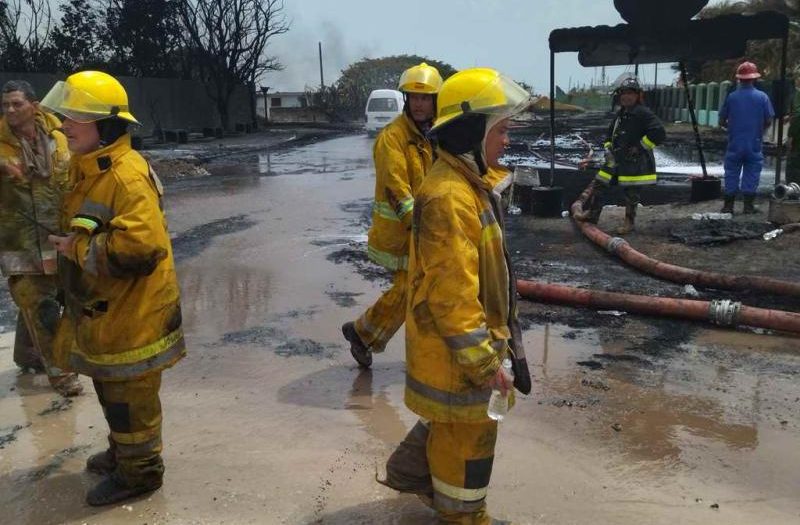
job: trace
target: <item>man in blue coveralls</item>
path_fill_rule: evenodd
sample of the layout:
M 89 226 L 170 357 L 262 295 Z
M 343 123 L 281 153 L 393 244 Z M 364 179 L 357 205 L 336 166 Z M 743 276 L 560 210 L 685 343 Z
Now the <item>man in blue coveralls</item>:
M 750 62 L 744 62 L 737 67 L 736 77 L 739 81 L 739 87 L 727 97 L 720 111 L 720 124 L 728 129 L 729 140 L 724 162 L 725 180 L 725 189 L 723 213 L 733 213 L 735 198 L 740 189 L 744 200 L 743 214 L 752 214 L 760 211 L 753 206 L 763 164 L 762 139 L 765 129 L 769 127 L 774 116 L 774 111 L 768 96 L 754 86 L 755 80 L 761 77 L 756 65 Z

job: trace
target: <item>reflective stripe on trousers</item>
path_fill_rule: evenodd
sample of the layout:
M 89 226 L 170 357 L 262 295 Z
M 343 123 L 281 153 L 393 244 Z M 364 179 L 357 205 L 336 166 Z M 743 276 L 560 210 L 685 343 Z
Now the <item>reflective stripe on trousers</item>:
M 430 425 L 427 452 L 434 492 L 434 506 L 439 516 L 440 523 L 457 524 L 490 524 L 485 501 L 492 470 L 497 433 L 497 422 L 491 421 L 480 423 L 441 423 L 433 421 Z

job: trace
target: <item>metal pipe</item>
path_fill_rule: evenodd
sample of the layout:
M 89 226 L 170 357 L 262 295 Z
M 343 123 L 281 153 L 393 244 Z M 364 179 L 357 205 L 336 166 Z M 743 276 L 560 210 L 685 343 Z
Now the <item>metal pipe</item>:
M 780 108 L 775 112 L 778 119 L 778 145 L 775 176 L 775 184 L 779 185 L 781 181 L 781 173 L 784 150 L 783 140 L 784 132 L 784 127 L 783 116 L 785 105 L 785 100 L 784 100 L 786 84 L 787 55 L 788 41 L 788 31 L 782 41 L 781 68 L 781 74 L 778 104 Z
M 321 89 L 324 89 L 325 87 L 323 71 L 323 66 L 322 47 L 321 42 L 322 41 L 318 42 L 319 59 L 320 81 L 320 85 Z
M 555 168 L 555 77 L 555 52 L 551 50 L 550 57 L 550 133 L 551 137 L 550 152 L 550 186 L 554 185 L 553 184 Z
M 701 137 L 699 131 L 695 110 L 694 101 L 690 93 L 686 71 L 685 63 L 682 60 L 679 64 L 682 81 L 683 82 L 689 111 L 700 159 L 704 179 L 708 177 L 707 170 Z
M 656 63 L 654 69 L 654 89 L 658 89 L 658 69 L 659 65 L 660 64 Z
M 759 276 L 731 275 L 682 267 L 662 262 L 637 251 L 623 238 L 610 236 L 591 223 L 575 220 L 576 223 L 586 237 L 635 268 L 649 274 L 669 281 L 709 288 L 730 290 L 757 291 L 779 295 L 800 297 L 800 282 L 787 281 Z M 581 212 L 584 203 L 589 199 L 593 190 L 590 184 L 571 206 L 572 217 Z
M 797 183 L 789 183 L 787 184 L 780 184 L 775 187 L 773 195 L 776 200 L 795 199 L 800 198 L 800 185 Z
M 752 307 L 730 300 L 701 301 L 697 300 L 657 297 L 592 290 L 554 284 L 549 284 L 523 280 L 517 280 L 517 290 L 522 297 L 531 300 L 604 310 L 620 310 L 626 312 L 711 322 L 718 325 L 732 327 L 741 325 L 796 333 L 800 333 L 800 314 L 790 312 Z

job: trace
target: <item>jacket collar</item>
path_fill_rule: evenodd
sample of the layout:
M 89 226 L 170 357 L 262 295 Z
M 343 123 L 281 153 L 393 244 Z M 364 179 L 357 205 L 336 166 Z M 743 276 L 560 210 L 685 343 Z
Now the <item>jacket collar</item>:
M 401 119 L 402 118 L 406 127 L 410 130 L 412 134 L 421 139 L 427 141 L 427 137 L 421 132 L 419 128 L 410 116 L 404 111 L 401 115 Z
M 487 191 L 492 191 L 490 183 L 477 171 L 477 165 L 472 162 L 468 162 L 461 158 L 453 155 L 441 148 L 437 148 L 437 157 L 446 163 L 462 175 L 472 184 Z
M 120 158 L 131 150 L 129 134 L 125 134 L 112 144 L 105 147 L 83 155 L 74 155 L 72 158 L 73 165 L 78 167 L 84 177 L 92 177 L 104 173 L 110 169 Z
M 34 116 L 34 120 L 36 127 L 42 129 L 49 137 L 55 131 L 60 130 L 61 124 L 57 117 L 52 114 L 41 110 L 37 110 Z M 20 145 L 18 137 L 11 130 L 5 118 L 0 118 L 0 143 L 6 143 L 16 147 Z

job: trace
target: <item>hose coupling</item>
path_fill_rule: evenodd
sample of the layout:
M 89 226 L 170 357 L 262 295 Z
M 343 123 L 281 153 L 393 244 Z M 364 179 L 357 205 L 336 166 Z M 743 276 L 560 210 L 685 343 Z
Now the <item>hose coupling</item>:
M 618 248 L 624 244 L 627 244 L 627 242 L 624 238 L 618 237 L 611 237 L 606 245 L 606 249 L 609 253 L 616 254 Z
M 800 185 L 794 183 L 782 184 L 775 187 L 773 195 L 775 199 L 780 201 L 788 199 L 796 199 L 800 198 Z
M 711 322 L 721 326 L 733 326 L 736 324 L 739 313 L 741 311 L 742 303 L 726 299 L 722 300 L 712 300 L 709 307 L 709 315 Z

